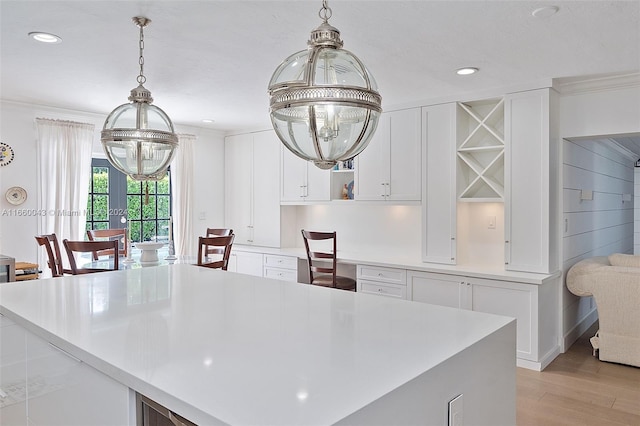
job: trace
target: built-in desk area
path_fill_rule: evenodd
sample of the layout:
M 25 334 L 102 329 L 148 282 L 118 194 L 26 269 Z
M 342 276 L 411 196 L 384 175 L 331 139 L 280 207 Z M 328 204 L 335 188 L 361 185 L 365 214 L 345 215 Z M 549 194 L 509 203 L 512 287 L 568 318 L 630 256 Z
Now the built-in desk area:
M 557 295 L 560 290 L 560 272 L 553 274 L 541 274 L 510 271 L 478 265 L 447 265 L 422 262 L 419 252 L 416 256 L 404 256 L 382 251 L 370 252 L 350 252 L 337 250 L 339 274 L 352 276 L 357 279 L 357 292 L 501 315 L 517 318 L 517 346 L 518 366 L 541 371 L 560 353 L 560 332 L 561 328 Z M 290 281 L 305 282 L 308 274 L 306 255 L 304 248 L 275 248 L 234 245 L 229 269 L 248 274 Z
M 463 394 L 464 417 L 478 425 L 515 424 L 515 322 L 512 318 L 281 281 L 184 264 L 174 264 L 0 285 L 0 332 L 2 352 L 0 387 L 8 396 L 0 407 L 0 417 L 9 424 L 37 424 L 134 424 L 134 392 L 138 392 L 192 422 L 202 425 L 236 424 L 302 425 L 315 424 L 447 424 L 449 400 Z

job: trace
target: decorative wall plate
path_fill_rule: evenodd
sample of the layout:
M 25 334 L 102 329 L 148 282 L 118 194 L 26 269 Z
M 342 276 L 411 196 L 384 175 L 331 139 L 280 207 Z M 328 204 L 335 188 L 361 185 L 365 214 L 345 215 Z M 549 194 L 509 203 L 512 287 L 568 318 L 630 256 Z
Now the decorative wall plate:
M 19 205 L 25 202 L 27 198 L 27 193 L 25 189 L 21 187 L 10 187 L 5 194 L 5 196 L 8 202 L 14 205 Z
M 0 166 L 5 166 L 12 162 L 14 158 L 14 152 L 12 148 L 12 147 L 7 144 L 3 143 L 0 142 Z

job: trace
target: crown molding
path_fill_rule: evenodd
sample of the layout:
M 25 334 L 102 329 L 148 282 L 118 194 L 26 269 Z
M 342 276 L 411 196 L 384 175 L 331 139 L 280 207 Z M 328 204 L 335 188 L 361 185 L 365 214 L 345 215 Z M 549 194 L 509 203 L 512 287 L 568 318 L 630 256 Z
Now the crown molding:
M 605 91 L 615 89 L 622 89 L 627 88 L 640 87 L 640 72 L 620 74 L 594 77 L 576 78 L 564 78 L 554 79 L 553 87 L 562 95 L 570 95 Z

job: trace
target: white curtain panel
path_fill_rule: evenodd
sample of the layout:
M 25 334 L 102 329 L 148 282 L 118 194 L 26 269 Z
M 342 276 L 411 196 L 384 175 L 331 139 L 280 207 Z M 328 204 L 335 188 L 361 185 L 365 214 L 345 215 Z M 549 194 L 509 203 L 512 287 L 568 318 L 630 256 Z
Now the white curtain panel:
M 193 235 L 193 223 L 191 211 L 194 199 L 193 189 L 194 179 L 194 147 L 197 136 L 186 134 L 178 134 L 179 143 L 174 158 L 170 166 L 171 176 L 172 209 L 173 219 L 174 247 L 176 256 L 195 256 L 197 253 L 197 242 Z
M 44 213 L 39 216 L 39 234 L 55 233 L 60 242 L 66 238 L 72 240 L 83 240 L 85 235 L 86 211 L 91 172 L 92 147 L 95 126 L 91 124 L 41 118 L 36 118 L 38 136 L 36 148 L 38 179 L 38 210 Z

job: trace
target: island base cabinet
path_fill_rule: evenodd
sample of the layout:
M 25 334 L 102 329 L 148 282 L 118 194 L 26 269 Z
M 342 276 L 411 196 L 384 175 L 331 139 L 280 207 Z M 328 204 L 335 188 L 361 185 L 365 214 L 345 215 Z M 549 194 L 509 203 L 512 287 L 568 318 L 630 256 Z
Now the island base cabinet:
M 26 335 L 25 330 L 4 316 L 0 315 L 0 425 L 27 425 L 26 386 Z
M 26 341 L 26 369 L 27 373 L 26 390 L 28 408 L 27 413 L 29 426 L 54 425 L 66 426 L 77 425 L 135 425 L 135 415 L 132 395 L 127 387 L 31 333 L 27 332 Z

